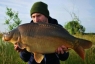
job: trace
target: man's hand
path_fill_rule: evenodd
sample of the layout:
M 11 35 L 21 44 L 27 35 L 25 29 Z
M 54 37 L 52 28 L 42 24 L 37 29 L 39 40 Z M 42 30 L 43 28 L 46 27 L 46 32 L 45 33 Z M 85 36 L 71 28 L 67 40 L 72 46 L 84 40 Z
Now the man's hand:
M 56 53 L 60 54 L 64 54 L 65 51 L 68 51 L 68 48 L 66 46 L 62 45 L 63 46 L 58 47 L 56 51 Z
M 20 52 L 24 50 L 25 49 L 21 49 L 18 45 L 17 43 L 15 44 L 14 45 L 14 49 L 18 52 Z

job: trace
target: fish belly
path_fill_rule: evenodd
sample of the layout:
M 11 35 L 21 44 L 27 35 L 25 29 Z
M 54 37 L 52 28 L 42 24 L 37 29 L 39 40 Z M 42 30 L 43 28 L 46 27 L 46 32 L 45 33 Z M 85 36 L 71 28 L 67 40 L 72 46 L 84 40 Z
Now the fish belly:
M 65 40 L 65 39 L 57 37 L 47 37 L 43 36 L 40 36 L 36 37 L 32 38 L 34 37 L 26 37 L 26 39 L 24 38 L 22 42 L 27 45 L 27 50 L 30 52 L 45 53 L 54 53 L 58 47 L 62 46 L 63 45 L 67 46 L 68 47 L 72 47 L 72 43 L 68 41 Z

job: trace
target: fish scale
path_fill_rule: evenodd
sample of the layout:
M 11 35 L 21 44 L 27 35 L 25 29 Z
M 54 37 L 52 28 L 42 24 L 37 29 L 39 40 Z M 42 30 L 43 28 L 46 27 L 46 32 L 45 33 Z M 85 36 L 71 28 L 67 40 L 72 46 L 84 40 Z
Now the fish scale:
M 32 53 L 34 54 L 34 58 L 37 63 L 40 63 L 43 59 L 44 58 L 43 54 L 54 53 L 55 53 L 55 50 L 59 47 L 63 45 L 71 49 L 73 49 L 83 60 L 85 57 L 85 50 L 83 49 L 87 49 L 91 47 L 92 46 L 92 42 L 84 39 L 77 38 L 73 36 L 70 34 L 69 33 L 69 32 L 60 25 L 51 24 L 43 23 L 25 23 L 27 24 L 23 24 L 19 26 L 15 29 L 14 29 L 8 33 L 4 34 L 2 38 L 4 41 L 8 41 L 14 44 L 15 43 L 16 43 L 17 41 L 18 45 L 19 43 L 22 49 L 25 48 L 26 48 L 27 51 Z

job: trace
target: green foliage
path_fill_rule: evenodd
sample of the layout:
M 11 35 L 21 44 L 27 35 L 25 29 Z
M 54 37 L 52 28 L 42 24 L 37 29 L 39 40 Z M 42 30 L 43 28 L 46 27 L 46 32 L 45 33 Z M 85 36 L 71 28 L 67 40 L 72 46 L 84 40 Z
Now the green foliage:
M 5 19 L 5 23 L 4 24 L 8 26 L 8 30 L 11 30 L 15 28 L 20 24 L 21 24 L 21 21 L 18 16 L 18 12 L 13 12 L 11 8 L 6 7 L 6 11 L 7 9 L 6 14 L 7 16 L 9 17 Z
M 65 27 L 71 34 L 75 34 L 84 33 L 85 32 L 85 28 L 81 25 L 80 24 L 78 21 L 72 21 L 68 22 L 65 26 Z
M 21 59 L 18 52 L 15 51 L 14 48 L 13 44 L 7 42 L 3 42 L 1 38 L 0 39 L 0 64 L 28 64 L 21 60 Z
M 3 33 L 0 32 L 0 38 L 2 38 Z
M 78 17 L 74 14 L 74 16 L 73 20 L 68 22 L 65 26 L 66 29 L 72 34 L 83 34 L 85 31 L 85 27 L 84 27 L 78 22 L 80 21 Z

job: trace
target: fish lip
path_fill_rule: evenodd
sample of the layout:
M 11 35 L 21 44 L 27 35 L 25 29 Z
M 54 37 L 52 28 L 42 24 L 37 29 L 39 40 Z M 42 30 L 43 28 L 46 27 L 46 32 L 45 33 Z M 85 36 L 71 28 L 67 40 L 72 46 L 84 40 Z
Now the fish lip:
M 2 39 L 4 41 L 6 41 L 5 36 L 3 36 Z
M 3 41 L 9 41 L 9 40 L 5 38 L 5 34 L 2 38 Z
M 4 42 L 5 39 L 3 35 L 2 39 Z

